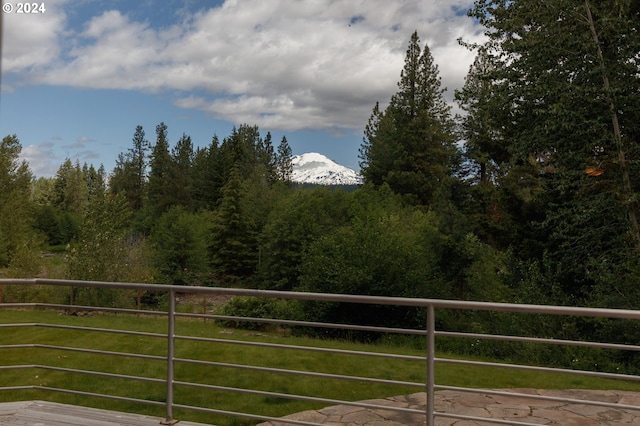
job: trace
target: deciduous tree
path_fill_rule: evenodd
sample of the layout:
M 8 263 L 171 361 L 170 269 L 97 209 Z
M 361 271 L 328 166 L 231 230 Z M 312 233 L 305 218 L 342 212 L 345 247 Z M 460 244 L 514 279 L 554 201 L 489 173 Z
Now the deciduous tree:
M 17 135 L 7 135 L 0 143 L 0 267 L 11 267 L 11 274 L 20 276 L 33 275 L 39 271 L 38 254 L 40 242 L 37 236 L 32 230 L 33 219 L 30 201 L 32 175 L 27 162 L 18 158 L 22 148 Z
M 542 2 L 531 0 L 478 0 L 470 14 L 487 28 L 488 43 L 483 47 L 497 67 L 486 74 L 493 87 L 495 102 L 490 103 L 490 113 L 502 121 L 501 138 L 508 141 L 512 164 L 536 168 L 536 174 L 529 177 L 537 180 L 536 202 L 543 215 L 533 225 L 530 232 L 544 249 L 544 256 L 538 259 L 544 270 L 576 303 L 590 297 L 592 286 L 603 276 L 630 275 L 628 258 L 637 256 L 640 239 L 638 213 L 640 112 L 640 58 L 640 7 L 637 2 L 626 0 L 581 1 L 557 0 Z

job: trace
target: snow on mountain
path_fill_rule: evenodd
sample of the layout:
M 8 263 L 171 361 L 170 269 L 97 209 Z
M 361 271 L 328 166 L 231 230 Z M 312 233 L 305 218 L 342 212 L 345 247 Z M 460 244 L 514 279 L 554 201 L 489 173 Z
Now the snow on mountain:
M 362 177 L 352 169 L 338 164 L 321 154 L 317 153 L 307 153 L 292 157 L 292 181 L 299 183 L 305 183 L 321 185 L 355 185 L 362 184 Z

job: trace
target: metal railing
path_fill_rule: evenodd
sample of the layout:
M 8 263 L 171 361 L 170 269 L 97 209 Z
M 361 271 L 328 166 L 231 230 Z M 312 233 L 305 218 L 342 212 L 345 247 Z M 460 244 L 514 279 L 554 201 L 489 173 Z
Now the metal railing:
M 448 363 L 462 366 L 489 367 L 530 371 L 556 372 L 601 378 L 638 381 L 640 377 L 633 375 L 505 363 L 499 363 L 440 358 L 436 357 L 436 338 L 487 340 L 548 345 L 560 345 L 639 352 L 640 346 L 611 343 L 553 339 L 536 337 L 441 331 L 436 330 L 437 311 L 484 311 L 521 314 L 640 320 L 640 311 L 494 303 L 310 293 L 126 283 L 116 283 L 39 279 L 0 279 L 0 316 L 3 309 L 39 308 L 88 312 L 95 311 L 116 313 L 130 316 L 149 315 L 166 317 L 167 333 L 136 331 L 117 328 L 117 320 L 109 329 L 53 323 L 33 323 L 29 322 L 7 323 L 0 318 L 0 332 L 21 327 L 38 327 L 80 332 L 107 333 L 166 341 L 166 355 L 124 352 L 69 346 L 35 343 L 6 344 L 5 340 L 0 338 L 0 350 L 9 349 L 32 348 L 98 355 L 105 355 L 166 363 L 166 375 L 162 378 L 71 368 L 51 365 L 29 364 L 0 365 L 0 370 L 40 369 L 60 373 L 69 373 L 150 383 L 166 387 L 164 401 L 129 397 L 105 393 L 59 388 L 45 384 L 30 385 L 22 384 L 7 385 L 0 382 L 0 391 L 33 390 L 56 392 L 160 406 L 164 407 L 167 424 L 174 422 L 174 409 L 190 410 L 226 416 L 237 416 L 258 421 L 277 421 L 294 424 L 312 426 L 318 424 L 306 421 L 286 420 L 253 413 L 224 411 L 211 406 L 197 406 L 175 402 L 175 390 L 177 386 L 191 387 L 207 391 L 219 391 L 332 405 L 340 404 L 373 409 L 380 408 L 415 415 L 424 415 L 427 426 L 434 426 L 436 417 L 455 418 L 504 424 L 514 424 L 506 421 L 436 411 L 434 401 L 435 391 L 448 390 L 568 402 L 576 402 L 565 398 L 449 386 L 435 383 L 436 365 Z M 184 294 L 207 296 L 220 295 L 308 301 L 410 307 L 427 310 L 425 329 L 411 329 L 362 325 L 307 322 L 288 319 L 251 318 L 217 315 L 210 313 L 179 313 L 176 304 L 177 297 Z M 362 377 L 338 373 L 296 370 L 249 364 L 229 363 L 179 357 L 175 354 L 182 342 L 193 342 L 226 345 L 244 345 L 260 348 L 306 351 L 319 354 L 377 357 L 422 363 L 426 376 L 426 381 L 411 381 L 372 377 Z M 275 326 L 334 329 L 372 333 L 386 333 L 423 336 L 426 340 L 426 352 L 421 356 L 392 353 L 337 349 L 318 345 L 314 347 L 289 345 L 255 340 L 227 339 L 176 334 L 176 318 L 222 321 L 256 322 Z M 421 410 L 315 396 L 203 383 L 176 378 L 175 364 L 214 368 L 232 368 L 250 372 L 263 372 L 292 375 L 291 381 L 301 376 L 346 381 L 346 386 L 354 381 L 414 388 L 426 392 L 426 410 Z M 162 311 L 137 308 L 106 307 L 43 303 L 2 303 L 2 289 L 8 286 L 47 286 L 77 288 L 107 289 L 123 291 L 150 292 L 168 295 L 168 308 Z M 606 402 L 581 400 L 580 403 L 610 407 L 614 405 Z M 640 409 L 640 407 L 616 404 L 619 409 Z M 520 425 L 534 425 L 529 423 L 516 423 Z

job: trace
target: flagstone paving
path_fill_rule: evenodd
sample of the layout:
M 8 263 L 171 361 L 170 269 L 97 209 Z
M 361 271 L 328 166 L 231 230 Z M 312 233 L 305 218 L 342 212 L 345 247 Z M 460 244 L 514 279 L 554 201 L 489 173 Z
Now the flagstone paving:
M 601 426 L 640 425 L 640 393 L 619 391 L 563 390 L 510 389 L 501 391 L 571 399 L 572 403 L 537 399 L 533 400 L 522 397 L 471 393 L 455 391 L 437 391 L 435 397 L 435 411 L 452 415 L 471 416 L 502 420 L 502 424 L 522 424 L 576 426 Z M 344 405 L 339 405 L 293 414 L 284 418 L 335 426 L 347 425 L 388 426 L 417 426 L 426 424 L 424 415 L 393 411 L 382 408 L 368 408 Z M 424 392 L 410 395 L 400 396 L 377 400 L 363 401 L 370 404 L 426 410 L 426 397 Z M 496 423 L 458 418 L 435 416 L 435 426 L 484 426 Z M 586 400 L 606 402 L 611 404 L 637 406 L 637 409 L 598 406 L 581 403 Z M 292 423 L 273 421 L 259 424 L 258 426 L 288 426 Z

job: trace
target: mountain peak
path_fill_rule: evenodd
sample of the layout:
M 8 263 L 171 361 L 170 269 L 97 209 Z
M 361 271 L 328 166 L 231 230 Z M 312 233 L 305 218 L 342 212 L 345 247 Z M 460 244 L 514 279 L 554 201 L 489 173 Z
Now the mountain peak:
M 318 153 L 312 152 L 294 156 L 292 158 L 293 173 L 292 174 L 292 181 L 299 183 L 305 183 L 321 185 L 357 185 L 362 184 L 362 177 L 353 170 L 347 167 L 341 165 Z

